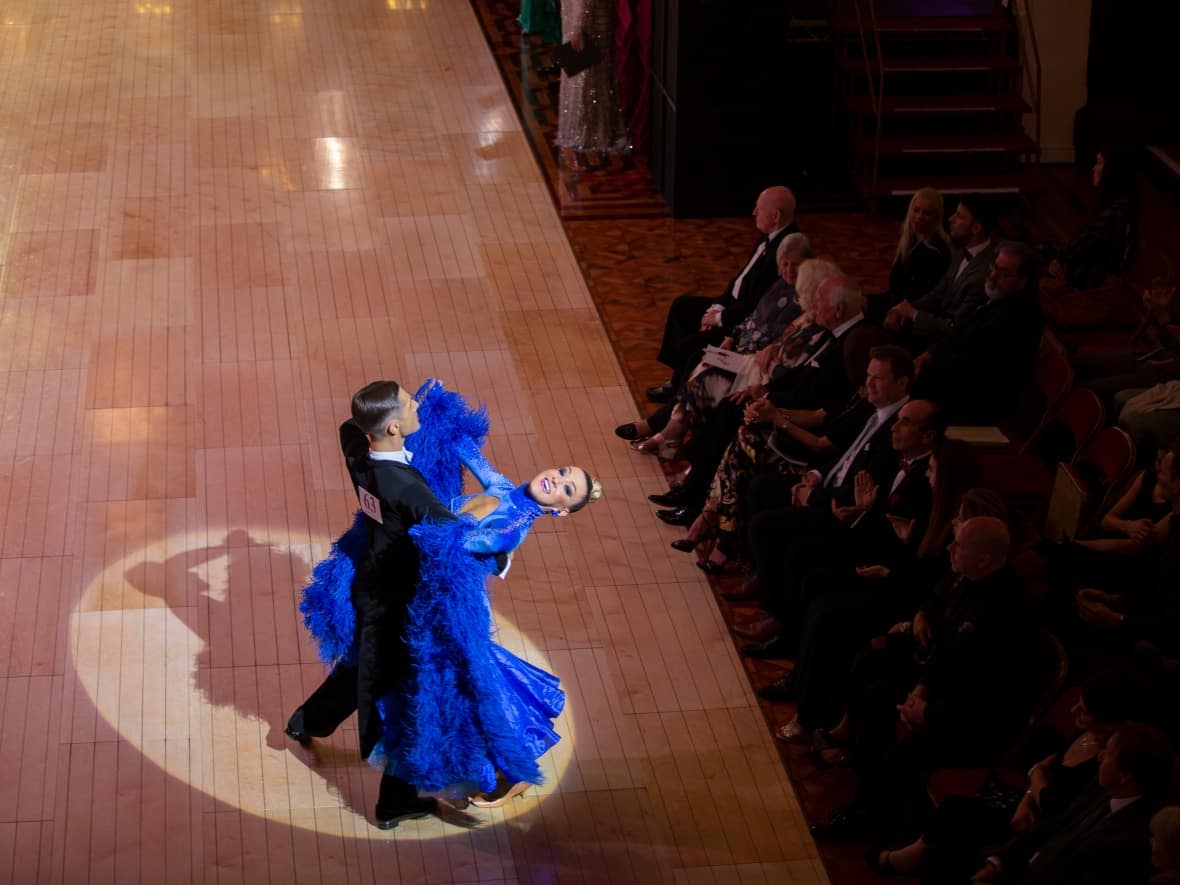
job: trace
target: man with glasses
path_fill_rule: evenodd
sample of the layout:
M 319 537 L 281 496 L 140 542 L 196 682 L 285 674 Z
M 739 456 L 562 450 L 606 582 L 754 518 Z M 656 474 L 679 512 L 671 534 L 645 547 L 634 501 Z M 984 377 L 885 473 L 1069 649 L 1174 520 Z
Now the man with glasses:
M 1036 252 L 1023 243 L 1005 242 L 999 244 L 984 285 L 986 301 L 959 320 L 942 340 L 916 360 L 915 395 L 934 400 L 942 408 L 950 424 L 995 424 L 1006 418 L 1016 407 L 1019 394 L 1031 378 L 1044 323 L 1037 298 L 1039 260 Z

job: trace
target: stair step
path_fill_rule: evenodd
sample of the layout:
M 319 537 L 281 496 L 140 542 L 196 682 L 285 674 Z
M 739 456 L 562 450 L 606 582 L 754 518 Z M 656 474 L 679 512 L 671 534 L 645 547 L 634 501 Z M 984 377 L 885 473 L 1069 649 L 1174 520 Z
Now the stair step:
M 880 33 L 889 35 L 902 34 L 945 34 L 949 33 L 990 34 L 1011 31 L 1012 25 L 1006 15 L 989 16 L 893 16 L 877 17 L 877 28 Z M 832 30 L 838 34 L 860 34 L 856 16 L 841 16 L 832 19 Z M 861 19 L 867 32 L 871 27 L 871 19 L 866 15 Z
M 871 178 L 859 175 L 856 182 L 862 193 L 869 198 L 880 198 L 892 196 L 909 196 L 924 187 L 933 187 L 945 194 L 987 193 L 1010 194 L 1034 192 L 1041 189 L 1040 178 L 1031 170 L 1018 170 L 1010 172 L 992 172 L 975 175 L 878 176 L 876 189 L 872 188 Z
M 1020 70 L 1019 59 L 1004 55 L 939 55 L 935 56 L 906 56 L 886 57 L 884 61 L 885 73 L 960 73 L 983 72 L 1007 72 Z M 864 73 L 866 66 L 863 55 L 840 56 L 837 61 L 840 70 L 847 73 Z M 870 52 L 869 68 L 877 73 L 882 67 Z
M 908 95 L 886 96 L 883 103 L 883 112 L 888 113 L 1026 113 L 1032 111 L 1029 105 L 1020 95 L 1000 94 L 931 95 Z M 844 98 L 846 108 L 856 113 L 873 113 L 871 97 L 864 95 L 857 95 Z
M 1037 148 L 1036 143 L 1025 133 L 1011 134 L 998 134 L 923 136 L 884 136 L 879 139 L 880 155 L 953 154 L 973 154 L 1034 153 Z M 874 137 L 864 136 L 853 140 L 853 149 L 860 154 L 871 154 L 874 148 Z

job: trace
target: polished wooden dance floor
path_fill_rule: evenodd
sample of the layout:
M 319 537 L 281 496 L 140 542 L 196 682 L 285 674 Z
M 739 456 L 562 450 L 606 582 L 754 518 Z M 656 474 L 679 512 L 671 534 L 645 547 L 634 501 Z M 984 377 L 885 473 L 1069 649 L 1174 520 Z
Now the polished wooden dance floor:
M 467 0 L 6 0 L 0 13 L 0 881 L 21 883 L 452 882 L 814 883 L 826 881 L 786 776 L 704 576 L 675 552 L 643 496 L 663 484 L 658 466 L 618 445 L 608 429 L 636 409 L 556 213 Z M 323 675 L 296 614 L 297 588 L 356 506 L 334 442 L 351 391 L 377 376 L 413 383 L 432 375 L 488 403 L 494 422 L 489 454 L 504 472 L 523 479 L 541 465 L 582 463 L 603 479 L 606 499 L 571 519 L 538 526 L 494 600 L 504 643 L 560 675 L 569 694 L 559 747 L 546 758 L 547 784 L 498 811 L 467 810 L 381 832 L 369 824 L 378 776 L 357 760 L 353 728 L 306 752 L 282 738 L 284 718 Z

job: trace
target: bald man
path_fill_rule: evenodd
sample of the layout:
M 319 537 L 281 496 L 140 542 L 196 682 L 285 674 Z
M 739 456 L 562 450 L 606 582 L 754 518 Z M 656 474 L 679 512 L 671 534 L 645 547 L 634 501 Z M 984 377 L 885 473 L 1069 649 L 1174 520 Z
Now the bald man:
M 860 777 L 856 797 L 850 805 L 831 814 L 829 824 L 811 828 L 818 839 L 851 836 L 865 826 L 906 809 L 917 795 L 920 771 L 938 767 L 987 765 L 1003 754 L 1026 721 L 1034 699 L 1037 631 L 1022 584 L 1007 569 L 1010 539 L 1006 523 L 994 517 L 976 517 L 957 524 L 949 549 L 951 569 L 912 621 L 897 624 L 856 661 L 852 678 L 854 689 L 849 703 L 850 761 Z
M 755 225 L 761 235 L 745 264 L 720 295 L 712 297 L 685 294 L 677 297 L 668 310 L 659 357 L 660 362 L 672 369 L 672 378 L 664 384 L 647 390 L 647 397 L 654 402 L 665 403 L 671 400 L 683 381 L 699 361 L 700 355 L 708 344 L 717 344 L 751 313 L 761 297 L 778 278 L 776 253 L 780 240 L 799 229 L 795 221 L 796 199 L 790 190 L 782 185 L 765 189 L 758 197 L 752 213 Z

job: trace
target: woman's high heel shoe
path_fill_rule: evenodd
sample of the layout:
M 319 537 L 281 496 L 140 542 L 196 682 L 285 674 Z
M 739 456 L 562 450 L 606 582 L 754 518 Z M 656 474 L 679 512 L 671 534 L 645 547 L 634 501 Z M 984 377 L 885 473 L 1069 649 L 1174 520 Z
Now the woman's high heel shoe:
M 631 447 L 636 451 L 642 454 L 655 455 L 664 460 L 674 460 L 680 448 L 680 440 L 666 440 L 659 434 L 643 439 L 635 440 L 630 443 Z

